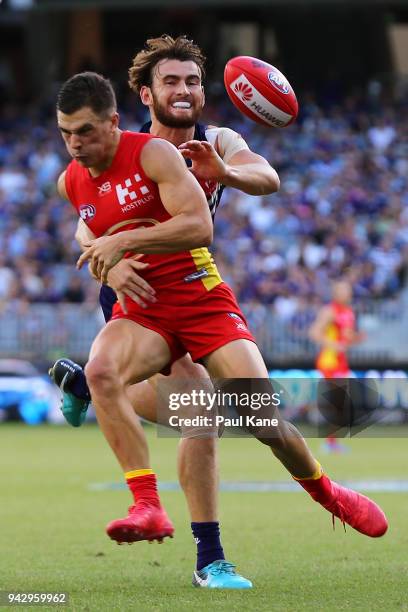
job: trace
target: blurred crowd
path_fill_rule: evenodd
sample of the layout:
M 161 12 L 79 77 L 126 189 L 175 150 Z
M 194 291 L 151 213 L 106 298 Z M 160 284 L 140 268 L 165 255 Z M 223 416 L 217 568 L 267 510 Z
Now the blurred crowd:
M 331 279 L 341 276 L 351 279 L 356 300 L 379 299 L 397 295 L 404 284 L 408 263 L 408 103 L 377 104 L 363 96 L 351 96 L 340 103 L 322 108 L 309 93 L 300 100 L 302 112 L 298 122 L 286 129 L 266 129 L 241 117 L 216 88 L 206 108 L 206 118 L 216 124 L 229 126 L 241 133 L 253 150 L 266 157 L 277 170 L 281 180 L 281 192 L 272 196 L 252 197 L 232 189 L 226 189 L 215 219 L 216 235 L 213 250 L 224 279 L 232 285 L 240 302 L 252 305 L 253 316 L 266 305 L 286 321 L 301 316 L 303 311 L 328 299 Z M 68 159 L 55 123 L 52 104 L 34 109 L 4 108 L 0 116 L 0 303 L 16 306 L 29 302 L 47 302 L 96 303 L 98 287 L 85 271 L 77 272 L 74 265 L 79 251 L 74 239 L 76 217 L 71 206 L 56 195 L 55 184 Z M 133 102 L 127 102 L 121 112 L 123 128 L 136 129 L 146 117 L 141 107 L 132 108 Z

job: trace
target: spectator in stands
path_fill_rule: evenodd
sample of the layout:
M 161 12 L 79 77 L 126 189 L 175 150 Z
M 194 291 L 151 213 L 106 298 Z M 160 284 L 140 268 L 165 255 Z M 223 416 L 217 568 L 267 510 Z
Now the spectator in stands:
M 281 179 L 281 191 L 273 196 L 255 199 L 234 190 L 227 190 L 225 197 L 230 201 L 218 210 L 216 221 L 217 260 L 225 280 L 232 284 L 241 303 L 248 303 L 248 310 L 258 322 L 266 307 L 271 308 L 285 321 L 302 320 L 309 317 L 308 310 L 327 298 L 327 289 L 331 281 L 349 271 L 355 295 L 360 300 L 396 296 L 406 279 L 408 260 L 408 116 L 405 106 L 370 106 L 364 99 L 348 97 L 342 107 L 321 108 L 309 94 L 301 105 L 304 113 L 293 126 L 284 130 L 268 130 L 242 118 L 221 94 L 222 88 L 214 88 L 214 104 L 209 99 L 208 108 L 220 122 L 226 122 L 239 132 L 278 169 Z M 51 115 L 46 121 L 40 108 L 24 112 L 10 105 L 4 108 L 0 121 L 0 245 L 3 256 L 0 260 L 0 299 L 27 302 L 93 302 L 95 291 L 87 277 L 72 270 L 79 251 L 74 239 L 76 220 L 55 194 L 55 179 L 66 160 Z M 134 130 L 143 119 L 143 111 L 126 98 L 122 123 Z

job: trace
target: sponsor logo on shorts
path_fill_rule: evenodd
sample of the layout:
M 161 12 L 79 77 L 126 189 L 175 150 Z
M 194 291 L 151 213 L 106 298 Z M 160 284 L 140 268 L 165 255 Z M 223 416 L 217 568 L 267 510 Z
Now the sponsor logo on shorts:
M 230 87 L 233 92 L 252 113 L 262 119 L 266 123 L 272 126 L 283 127 L 287 125 L 293 117 L 291 115 L 281 110 L 264 97 L 249 81 L 244 74 L 242 74 L 230 84 Z M 246 99 L 240 95 L 235 91 L 235 87 L 239 85 L 247 85 L 252 91 L 252 96 L 250 99 Z
M 209 274 L 207 269 L 205 268 L 204 268 L 199 270 L 184 277 L 184 282 L 188 282 L 187 283 L 195 281 L 208 276 Z
M 269 72 L 268 74 L 268 78 L 272 85 L 282 93 L 285 94 L 289 94 L 290 90 L 290 89 L 289 85 L 284 77 L 280 74 L 276 72 Z
M 241 322 L 236 324 L 236 328 L 242 331 L 247 331 L 247 328 L 244 323 Z
M 247 327 L 246 326 L 242 320 L 240 316 L 235 313 L 228 313 L 228 316 L 233 319 L 234 319 L 234 321 L 236 328 L 242 331 L 247 331 Z
M 79 213 L 82 220 L 86 221 L 92 219 L 96 214 L 96 209 L 94 205 L 90 204 L 84 204 L 79 207 Z

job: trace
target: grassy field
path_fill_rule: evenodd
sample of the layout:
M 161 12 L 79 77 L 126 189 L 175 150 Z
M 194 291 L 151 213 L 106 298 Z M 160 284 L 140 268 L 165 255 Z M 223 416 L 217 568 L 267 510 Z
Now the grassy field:
M 121 474 L 98 429 L 91 425 L 76 431 L 65 427 L 47 426 L 31 428 L 21 425 L 0 425 L 1 525 L 0 589 L 29 592 L 69 592 L 71 610 L 275 610 L 279 611 L 408 610 L 408 493 L 382 493 L 371 496 L 382 505 L 389 518 L 390 528 L 384 539 L 372 540 L 349 529 L 345 535 L 340 522 L 333 533 L 329 515 L 303 493 L 245 492 L 221 492 L 221 520 L 224 548 L 228 559 L 236 563 L 243 574 L 253 580 L 255 588 L 248 592 L 218 592 L 194 589 L 190 584 L 195 557 L 195 546 L 190 532 L 188 515 L 182 494 L 177 491 L 164 491 L 161 496 L 176 526 L 176 538 L 161 545 L 144 543 L 118 547 L 104 535 L 106 522 L 123 515 L 130 501 L 126 490 L 93 490 L 90 484 L 121 482 Z M 341 456 L 322 457 L 325 470 L 337 479 L 408 479 L 406 438 L 347 440 L 351 452 Z M 221 479 L 230 481 L 289 480 L 286 473 L 266 448 L 249 439 L 226 439 L 221 441 Z M 157 439 L 154 429 L 148 429 L 153 465 L 162 481 L 176 481 L 175 459 L 177 439 Z M 318 454 L 320 441 L 312 440 L 311 444 Z

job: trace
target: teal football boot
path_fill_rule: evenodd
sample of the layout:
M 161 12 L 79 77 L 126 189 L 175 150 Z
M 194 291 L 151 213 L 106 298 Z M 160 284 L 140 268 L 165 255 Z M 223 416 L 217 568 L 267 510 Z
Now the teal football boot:
M 224 560 L 217 560 L 198 571 L 194 571 L 192 582 L 193 586 L 204 588 L 229 589 L 249 589 L 253 586 L 251 581 L 236 573 L 235 569 L 235 565 Z
M 49 370 L 49 374 L 53 381 L 60 389 L 63 395 L 61 409 L 64 417 L 69 424 L 74 427 L 78 427 L 82 425 L 85 420 L 88 407 L 90 403 L 90 395 L 88 390 L 85 397 L 79 397 L 72 392 L 71 386 L 76 377 L 81 376 L 85 377 L 83 370 L 79 365 L 68 359 L 64 358 L 56 361 L 52 368 Z

